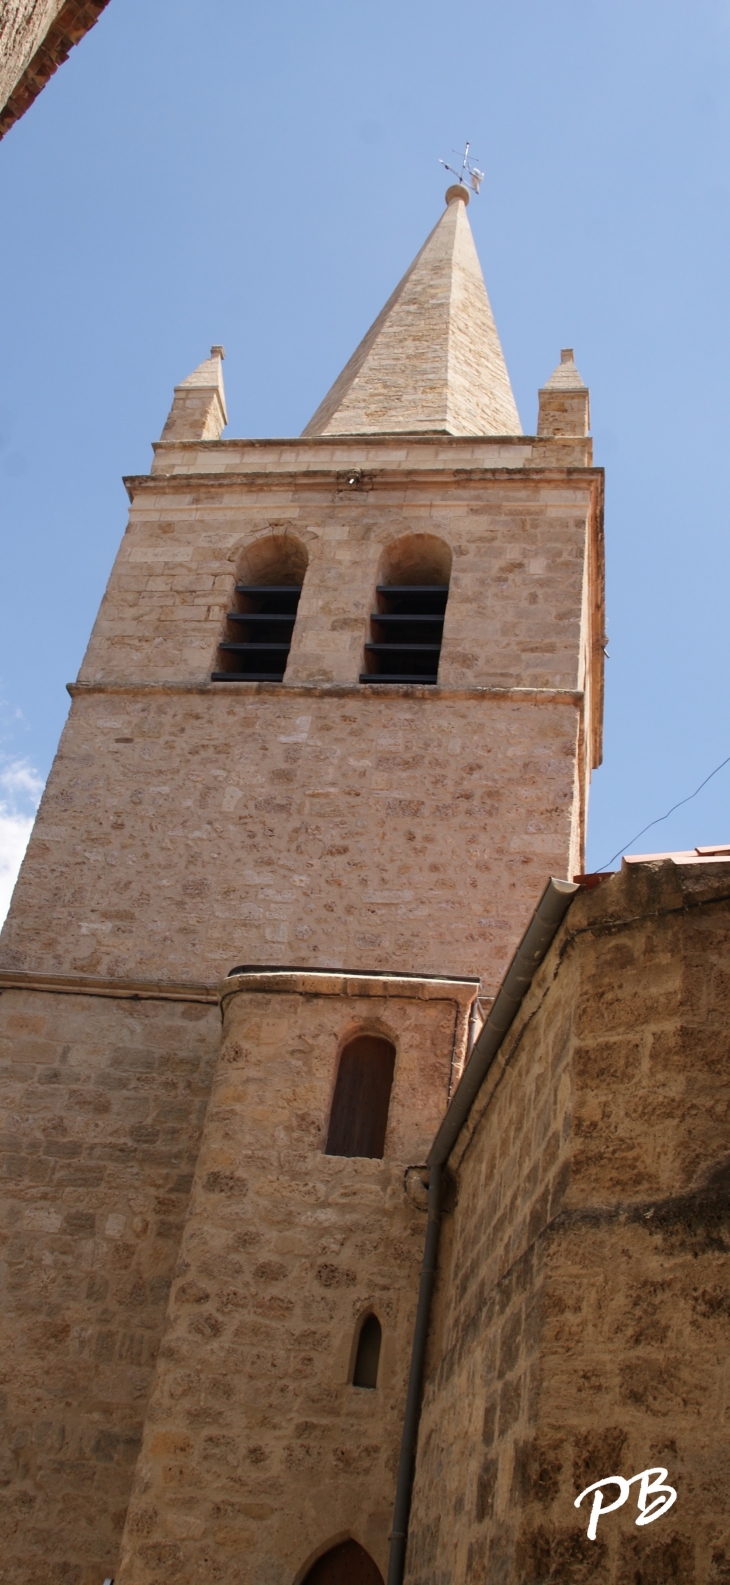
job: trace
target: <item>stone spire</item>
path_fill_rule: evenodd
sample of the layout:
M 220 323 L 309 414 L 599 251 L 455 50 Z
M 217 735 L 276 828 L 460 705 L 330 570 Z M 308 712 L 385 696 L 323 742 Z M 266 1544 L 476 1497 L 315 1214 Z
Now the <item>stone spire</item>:
M 210 357 L 202 362 L 187 378 L 174 388 L 174 398 L 161 438 L 166 441 L 203 440 L 218 440 L 227 421 L 222 369 L 224 350 L 222 346 L 216 345 L 211 348 Z
M 572 348 L 561 349 L 561 361 L 539 393 L 538 435 L 556 437 L 580 437 L 588 435 L 590 425 L 589 392 L 576 367 Z
M 467 216 L 468 190 L 460 184 L 447 189 L 445 211 L 411 266 L 303 432 L 304 436 L 406 432 L 437 432 L 455 435 L 513 435 L 522 433 L 512 389 Z

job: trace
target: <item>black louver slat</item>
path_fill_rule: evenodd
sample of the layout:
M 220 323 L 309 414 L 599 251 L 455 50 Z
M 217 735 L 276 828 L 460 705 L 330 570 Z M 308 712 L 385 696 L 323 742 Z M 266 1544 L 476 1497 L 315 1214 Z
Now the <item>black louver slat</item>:
M 302 585 L 255 585 L 237 584 L 235 591 L 238 608 L 227 613 L 228 635 L 218 646 L 223 669 L 212 672 L 212 681 L 263 681 L 282 682 L 285 673 Z
M 362 683 L 420 683 L 434 685 L 437 681 L 448 585 L 381 585 L 376 589 L 380 609 L 371 614 L 371 639 L 365 646 L 367 669 L 359 674 Z

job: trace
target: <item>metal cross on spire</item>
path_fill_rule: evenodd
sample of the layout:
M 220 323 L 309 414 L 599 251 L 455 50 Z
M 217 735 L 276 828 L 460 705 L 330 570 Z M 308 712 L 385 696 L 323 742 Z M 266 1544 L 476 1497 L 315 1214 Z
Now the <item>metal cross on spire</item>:
M 450 173 L 455 175 L 460 184 L 465 185 L 467 176 L 472 189 L 477 195 L 484 177 L 484 172 L 479 169 L 474 160 L 469 158 L 470 142 L 466 141 L 460 171 L 442 159 L 438 160 Z M 459 151 L 453 149 L 452 153 L 459 155 Z

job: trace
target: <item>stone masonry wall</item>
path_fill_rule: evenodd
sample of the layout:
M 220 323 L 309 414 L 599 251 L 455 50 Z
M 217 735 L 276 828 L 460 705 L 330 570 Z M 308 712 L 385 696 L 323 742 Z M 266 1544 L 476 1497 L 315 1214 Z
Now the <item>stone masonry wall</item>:
M 142 1422 L 146 1428 L 125 1544 L 126 1585 L 170 1585 L 170 1573 L 237 1582 L 249 1554 L 252 1579 L 283 1585 L 323 1546 L 350 1528 L 384 1564 L 424 1218 L 404 1189 L 405 1167 L 423 1161 L 448 1097 L 458 991 L 425 995 L 343 992 L 235 999 L 192 1195 L 192 1212 L 161 1349 L 164 1304 L 199 1139 L 218 1027 L 213 1006 L 123 999 L 123 981 L 213 982 L 241 962 L 476 976 L 494 990 L 549 871 L 562 875 L 581 867 L 589 759 L 588 708 L 596 670 L 598 474 L 548 443 L 532 472 L 533 442 L 513 447 L 475 442 L 393 447 L 386 437 L 351 489 L 330 445 L 159 447 L 153 479 L 132 482 L 133 508 L 2 935 L 0 1013 L 7 1018 L 7 1067 L 0 1078 L 10 1173 L 26 1174 L 10 1196 L 8 1313 L 0 1338 L 10 1414 L 2 1585 L 96 1585 L 113 1567 Z M 438 688 L 360 688 L 357 679 L 381 554 L 395 537 L 424 533 L 447 539 L 454 565 Z M 209 684 L 237 570 L 257 540 L 297 534 L 310 559 L 284 685 Z M 337 1161 L 321 1153 L 339 1043 L 364 1019 L 394 1033 L 399 1064 L 385 1162 Z M 354 1395 L 347 1376 L 358 1307 L 377 1300 L 384 1318 L 383 1381 L 372 1403 Z M 18 975 L 93 978 L 117 999 L 18 989 Z M 149 1416 L 146 1401 L 157 1352 L 160 1366 Z M 210 476 L 185 476 L 192 455 Z
M 0 23 L 0 110 L 4 105 L 29 63 L 55 17 L 61 8 L 64 0 L 8 0 L 4 6 Z
M 189 1585 L 290 1585 L 310 1559 L 347 1535 L 361 1542 L 385 1572 L 411 1339 L 425 1228 L 423 1189 L 416 1201 L 406 1191 L 406 1169 L 422 1163 L 446 1105 L 454 1060 L 462 1055 L 473 985 L 345 980 L 323 975 L 276 974 L 234 978 L 227 1001 L 224 1033 L 124 1540 L 117 1585 L 157 1585 L 177 1579 Z M 395 1042 L 397 1054 L 384 1160 L 323 1155 L 339 1054 L 345 1042 L 362 1029 L 384 1034 Z M 378 1384 L 372 1391 L 350 1384 L 357 1323 L 371 1309 L 384 1329 Z
M 633 867 L 575 902 L 477 1101 L 471 1128 L 451 1158 L 459 1180 L 458 1206 L 446 1225 L 420 1438 L 407 1574 L 408 1585 L 488 1579 L 491 1585 L 557 1581 L 565 1585 L 724 1585 L 730 1576 L 730 1539 L 725 1498 L 730 1470 L 730 1434 L 727 1415 L 727 1261 L 730 1250 L 729 1051 L 730 981 L 727 970 L 730 888 L 727 865 L 679 868 L 670 863 Z M 638 1528 L 636 1498 L 600 1521 L 596 1541 L 586 1539 L 588 1517 L 572 1503 L 589 1483 L 617 1473 L 627 1478 L 656 1465 L 666 1467 L 679 1498 L 669 1514 Z
M 309 557 L 285 682 L 357 684 L 384 547 L 404 535 L 429 534 L 443 539 L 452 550 L 453 562 L 439 675 L 441 686 L 581 689 L 588 634 L 584 574 L 597 479 L 592 470 L 459 469 L 457 456 L 449 467 L 413 469 L 410 473 L 375 468 L 357 488 L 349 488 L 346 475 L 318 471 L 316 452 L 309 471 L 287 472 L 285 455 L 277 471 L 247 475 L 155 476 L 134 480 L 130 518 L 80 673 L 81 682 L 204 682 L 211 676 L 226 609 L 230 609 L 236 570 L 248 547 L 268 537 L 295 536 Z
M 577 712 L 571 703 L 369 697 L 350 699 L 292 695 L 285 687 L 239 695 L 223 687 L 216 695 L 91 695 L 74 701 L 2 938 L 2 965 L 17 970 L 216 981 L 238 963 L 293 963 L 413 972 L 484 974 L 486 988 L 494 990 L 548 872 L 565 874 L 570 863 Z
M 269 448 L 264 473 L 256 446 L 210 442 L 209 473 L 197 479 L 172 471 L 134 482 L 131 519 L 98 618 L 2 939 L 0 964 L 15 970 L 214 979 L 242 960 L 482 974 L 494 989 L 547 871 L 563 875 L 582 868 L 590 735 L 585 715 L 593 667 L 598 475 L 588 468 L 473 467 L 476 442 L 404 447 L 400 465 L 386 436 L 377 453 L 381 461 L 350 490 L 328 444 L 313 441 Z M 396 538 L 423 534 L 441 537 L 452 551 L 453 565 L 438 688 L 360 686 L 357 681 L 383 552 Z M 284 685 L 209 683 L 237 572 L 254 546 L 297 536 L 309 560 Z M 170 470 L 204 448 L 175 445 L 159 449 Z M 239 472 L 220 473 L 230 456 Z
M 0 994 L 0 1171 L 3 1189 L 0 1246 L 3 1306 L 0 1328 L 0 1488 L 0 1581 L 6 1585 L 99 1585 L 114 1569 L 191 1181 L 219 1031 L 216 1005 L 56 994 L 13 989 Z

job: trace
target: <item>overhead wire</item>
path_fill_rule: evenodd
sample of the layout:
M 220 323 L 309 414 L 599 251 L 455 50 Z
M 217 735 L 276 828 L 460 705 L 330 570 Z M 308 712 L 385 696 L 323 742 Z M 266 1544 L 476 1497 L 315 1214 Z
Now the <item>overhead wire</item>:
M 700 783 L 693 793 L 675 803 L 664 815 L 650 822 L 625 844 L 616 851 L 607 862 L 599 866 L 599 872 L 608 869 L 615 859 L 622 855 L 651 828 L 667 819 L 678 809 L 696 797 L 712 778 L 730 762 L 730 754 Z

